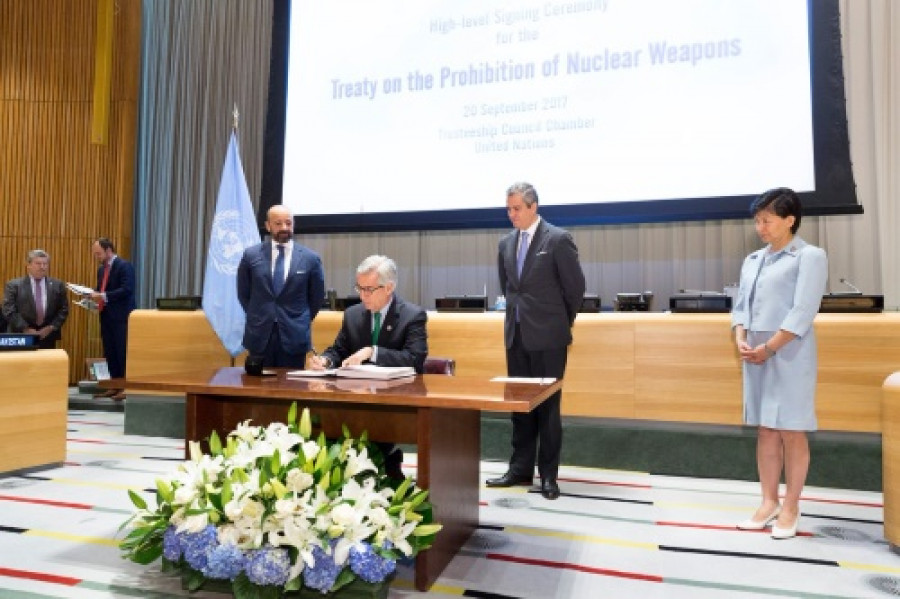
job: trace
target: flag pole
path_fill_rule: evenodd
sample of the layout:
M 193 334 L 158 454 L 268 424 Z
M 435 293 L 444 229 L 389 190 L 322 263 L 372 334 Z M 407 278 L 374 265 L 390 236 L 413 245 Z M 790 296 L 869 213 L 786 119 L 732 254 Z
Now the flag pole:
M 233 120 L 232 124 L 233 128 L 233 132 L 236 134 L 238 130 L 239 122 L 239 113 L 238 108 L 236 102 L 233 105 L 233 113 L 232 111 Z M 235 357 L 231 355 L 231 366 L 234 367 L 235 365 Z

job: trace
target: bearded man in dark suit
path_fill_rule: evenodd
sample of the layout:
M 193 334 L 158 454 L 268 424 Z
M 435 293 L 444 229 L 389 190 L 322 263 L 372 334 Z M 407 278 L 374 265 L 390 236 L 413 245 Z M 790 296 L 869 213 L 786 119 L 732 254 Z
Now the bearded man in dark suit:
M 312 370 L 367 363 L 388 367 L 405 366 L 414 368 L 417 373 L 422 374 L 428 351 L 426 326 L 427 316 L 423 308 L 405 301 L 395 294 L 398 276 L 396 263 L 386 256 L 374 255 L 366 258 L 357 268 L 355 289 L 360 295 L 361 303 L 349 307 L 344 313 L 341 327 L 332 346 L 323 352 L 321 356 L 313 356 L 308 364 Z M 401 471 L 402 453 L 390 444 L 379 444 L 385 456 L 385 472 L 393 478 L 404 478 Z
M 239 264 L 237 275 L 237 292 L 239 301 L 246 314 L 246 320 L 243 345 L 252 356 L 262 358 L 262 366 L 304 368 L 307 353 L 311 348 L 311 323 L 321 308 L 325 296 L 324 271 L 320 257 L 316 253 L 293 241 L 294 220 L 291 211 L 283 205 L 274 205 L 268 211 L 265 225 L 272 239 L 246 249 Z
M 39 335 L 39 349 L 54 349 L 61 336 L 61 328 L 69 315 L 69 306 L 64 282 L 48 276 L 50 257 L 44 250 L 36 249 L 28 252 L 26 262 L 27 276 L 10 280 L 5 287 L 2 308 L 2 319 L 6 321 L 9 333 L 27 333 Z
M 571 329 L 584 298 L 585 280 L 579 260 L 578 251 L 571 234 L 546 222 L 538 214 L 538 194 L 532 185 L 523 182 L 512 185 L 507 191 L 507 212 L 515 230 L 506 235 L 499 243 L 498 262 L 501 293 L 507 298 L 504 331 L 508 376 L 562 378 L 565 371 L 568 345 L 572 342 Z M 561 392 L 557 392 L 530 413 L 513 413 L 512 455 L 507 472 L 503 476 L 485 481 L 489 487 L 503 487 L 532 483 L 536 459 L 541 480 L 541 495 L 548 499 L 557 499 L 560 493 L 557 478 L 562 441 L 561 408 Z

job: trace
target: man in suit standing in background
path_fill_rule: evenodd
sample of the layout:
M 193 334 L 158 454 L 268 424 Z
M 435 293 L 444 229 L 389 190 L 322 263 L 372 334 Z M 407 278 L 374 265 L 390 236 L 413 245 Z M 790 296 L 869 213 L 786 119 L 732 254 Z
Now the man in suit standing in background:
M 507 190 L 507 214 L 515 229 L 500 241 L 498 259 L 501 292 L 507 301 L 504 331 L 508 376 L 562 378 L 565 371 L 568 345 L 572 342 L 571 328 L 583 301 L 586 283 L 572 235 L 544 221 L 538 214 L 538 194 L 532 185 L 520 181 Z M 562 441 L 561 392 L 557 392 L 530 413 L 513 413 L 512 454 L 507 472 L 500 477 L 485 481 L 490 488 L 532 483 L 536 458 L 541 479 L 540 493 L 547 499 L 557 499 L 560 493 L 557 478 Z
M 60 330 L 67 318 L 69 312 L 68 299 L 63 281 L 48 276 L 50 257 L 44 250 L 37 249 L 27 252 L 26 276 L 10 280 L 5 287 L 2 308 L 2 319 L 6 321 L 9 333 L 29 333 L 39 335 L 39 349 L 54 349 L 61 336 Z
M 262 366 L 301 368 L 305 365 L 307 352 L 311 349 L 311 324 L 321 307 L 325 296 L 324 271 L 320 257 L 313 251 L 293 241 L 294 220 L 291 211 L 283 205 L 274 205 L 268 211 L 265 225 L 272 239 L 246 249 L 239 264 L 237 275 L 237 287 L 238 299 L 246 314 L 246 320 L 243 345 L 253 357 L 262 359 Z
M 116 254 L 114 245 L 108 238 L 100 237 L 92 243 L 92 254 L 99 264 L 96 290 L 91 294 L 91 298 L 97 305 L 99 311 L 101 339 L 109 373 L 112 378 L 123 378 L 126 373 L 126 361 L 128 322 L 129 315 L 135 308 L 135 276 L 132 264 Z M 94 397 L 108 397 L 116 401 L 125 400 L 124 389 L 111 389 Z
M 318 356 L 311 357 L 309 367 L 316 370 L 368 363 L 387 367 L 406 366 L 414 368 L 417 373 L 422 374 L 428 351 L 426 326 L 427 316 L 426 311 L 417 305 L 405 301 L 395 294 L 398 277 L 396 262 L 386 256 L 372 255 L 363 260 L 356 270 L 356 288 L 362 303 L 349 307 L 344 313 L 341 327 L 332 346 Z M 403 479 L 401 465 L 403 456 L 401 451 L 388 443 L 378 443 L 385 458 L 385 471 L 390 478 Z

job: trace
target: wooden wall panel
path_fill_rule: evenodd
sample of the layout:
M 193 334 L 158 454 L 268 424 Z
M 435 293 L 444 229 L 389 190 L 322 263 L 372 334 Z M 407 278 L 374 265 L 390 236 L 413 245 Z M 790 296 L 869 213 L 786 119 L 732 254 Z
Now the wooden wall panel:
M 27 2 L 0 2 L 0 140 L 0 270 L 0 282 L 24 275 L 26 254 L 30 249 L 41 248 L 51 254 L 51 276 L 91 286 L 95 283 L 97 266 L 90 254 L 91 241 L 102 234 L 113 239 L 123 257 L 130 255 L 133 220 L 133 193 L 140 66 L 140 0 L 117 0 L 116 5 L 108 143 L 101 145 L 90 143 L 98 0 L 35 0 Z M 60 347 L 69 354 L 69 383 L 74 383 L 84 377 L 84 358 L 102 356 L 98 317 L 73 306 Z

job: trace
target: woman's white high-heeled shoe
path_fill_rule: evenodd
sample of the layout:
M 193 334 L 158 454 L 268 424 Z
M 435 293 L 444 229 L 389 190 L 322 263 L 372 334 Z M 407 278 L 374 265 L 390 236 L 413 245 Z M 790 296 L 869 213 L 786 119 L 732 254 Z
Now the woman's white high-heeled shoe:
M 800 520 L 800 515 L 799 512 L 791 527 L 783 528 L 776 525 L 778 524 L 773 525 L 771 532 L 772 538 L 780 540 L 792 538 L 796 536 L 799 522 Z
M 769 526 L 773 521 L 777 519 L 781 511 L 781 507 L 779 504 L 768 517 L 761 521 L 757 521 L 752 519 L 748 519 L 737 524 L 736 527 L 741 530 L 762 530 Z

